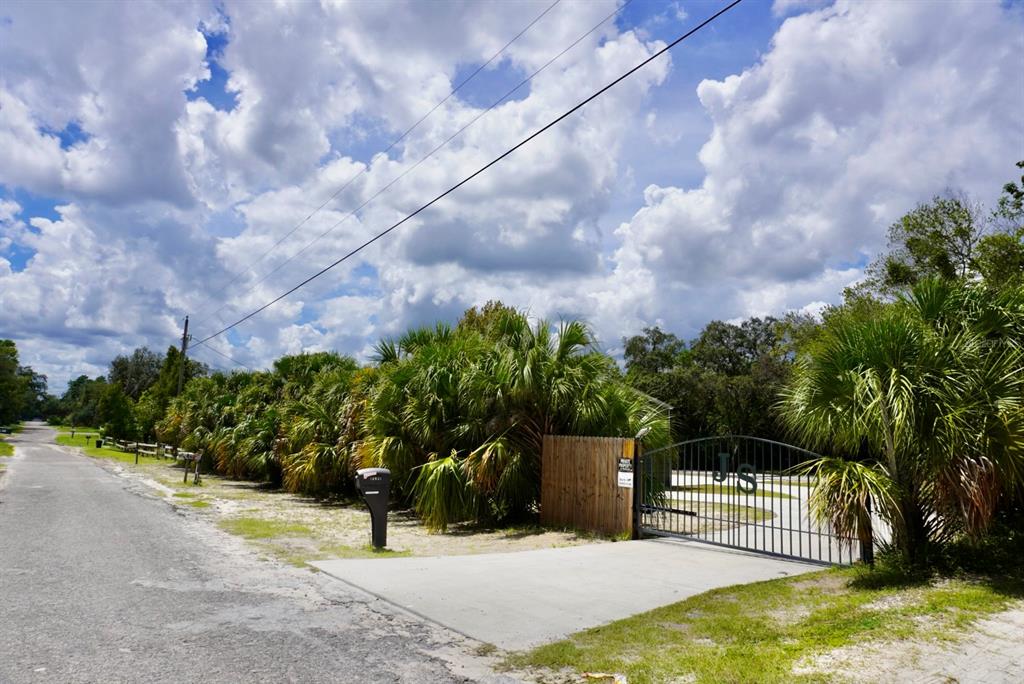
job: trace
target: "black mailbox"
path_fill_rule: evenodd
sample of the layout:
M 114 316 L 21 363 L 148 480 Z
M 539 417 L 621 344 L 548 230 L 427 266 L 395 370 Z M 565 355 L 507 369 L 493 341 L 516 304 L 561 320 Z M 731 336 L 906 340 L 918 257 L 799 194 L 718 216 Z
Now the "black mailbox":
M 376 548 L 382 548 L 386 546 L 387 527 L 387 517 L 389 501 L 390 479 L 390 470 L 383 468 L 364 468 L 357 471 L 355 481 L 357 489 L 362 495 L 368 506 L 371 515 L 372 545 Z

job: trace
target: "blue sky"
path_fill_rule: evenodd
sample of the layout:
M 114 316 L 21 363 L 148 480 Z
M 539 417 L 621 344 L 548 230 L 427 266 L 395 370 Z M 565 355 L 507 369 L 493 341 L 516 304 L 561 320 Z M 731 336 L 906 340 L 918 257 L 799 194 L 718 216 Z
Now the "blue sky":
M 185 5 L 7 2 L 0 16 L 0 330 L 17 341 L 25 361 L 50 375 L 54 390 L 79 373 L 101 374 L 112 356 L 144 345 L 161 349 L 174 342 L 187 313 L 198 336 L 208 334 L 287 289 L 461 178 L 724 5 L 720 2 L 637 0 L 425 163 L 421 157 L 617 7 L 615 0 L 563 0 L 386 155 L 380 153 L 544 9 L 552 0 L 495 3 L 401 2 L 282 6 L 228 1 Z M 1000 2 L 868 3 L 815 0 L 748 1 L 375 246 L 212 344 L 253 367 L 265 366 L 282 353 L 331 348 L 366 359 L 377 339 L 435 320 L 455 320 L 464 309 L 496 298 L 542 317 L 579 316 L 587 320 L 605 349 L 616 354 L 622 337 L 654 324 L 691 337 L 709 320 L 816 310 L 837 299 L 884 243 L 887 224 L 920 201 L 953 188 L 990 204 L 1024 153 L 1021 4 Z M 350 220 L 347 214 L 407 170 L 407 175 Z M 337 227 L 304 252 L 298 250 L 336 223 Z M 350 187 L 315 211 L 353 177 Z

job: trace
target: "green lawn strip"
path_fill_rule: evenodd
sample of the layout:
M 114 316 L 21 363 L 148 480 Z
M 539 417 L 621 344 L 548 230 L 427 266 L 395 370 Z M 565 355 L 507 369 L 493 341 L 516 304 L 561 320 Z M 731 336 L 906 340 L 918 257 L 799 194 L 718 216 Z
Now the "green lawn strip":
M 1006 608 L 1014 598 L 986 583 L 955 580 L 921 586 L 868 588 L 853 581 L 866 571 L 860 568 L 845 568 L 796 577 L 713 590 L 681 602 L 573 635 L 566 639 L 524 653 L 512 654 L 506 661 L 507 667 L 539 667 L 622 673 L 633 683 L 675 681 L 720 682 L 748 682 L 829 681 L 827 675 L 793 674 L 793 666 L 802 659 L 843 646 L 866 641 L 895 641 L 907 638 L 948 638 L 981 616 Z
M 86 455 L 97 458 L 104 458 L 134 465 L 136 459 L 134 452 L 125 452 L 105 446 L 99 449 L 95 448 L 95 441 L 98 437 L 98 433 L 93 433 L 87 438 L 88 433 L 77 434 L 72 438 L 70 434 L 57 434 L 56 443 L 60 445 L 83 448 Z M 170 461 L 156 457 L 139 455 L 139 463 L 166 463 L 170 465 Z
M 211 506 L 210 502 L 203 500 L 192 500 L 184 503 L 190 506 L 196 508 L 206 508 Z
M 70 434 L 74 430 L 76 437 L 80 434 L 89 433 L 98 436 L 100 432 L 100 428 L 87 426 L 83 427 L 77 426 L 58 425 L 56 426 L 49 426 L 60 433 L 66 433 Z
M 733 486 L 721 486 L 709 484 L 704 484 L 700 485 L 675 485 L 670 488 L 672 492 L 685 493 L 693 492 L 724 496 L 738 496 L 746 499 L 753 503 L 760 498 L 796 499 L 797 498 L 787 494 L 770 490 L 766 487 L 759 487 L 755 493 L 750 493 Z

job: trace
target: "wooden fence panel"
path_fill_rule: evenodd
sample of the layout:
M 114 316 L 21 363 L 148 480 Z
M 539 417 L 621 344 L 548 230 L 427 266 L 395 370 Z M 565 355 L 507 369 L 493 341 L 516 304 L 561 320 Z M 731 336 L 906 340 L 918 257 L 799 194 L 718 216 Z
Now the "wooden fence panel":
M 634 439 L 624 438 L 583 437 L 546 435 L 543 440 L 541 493 L 541 521 L 544 525 L 568 527 L 608 534 L 632 534 L 633 487 L 619 485 L 619 459 L 629 459 L 631 469 L 635 451 Z

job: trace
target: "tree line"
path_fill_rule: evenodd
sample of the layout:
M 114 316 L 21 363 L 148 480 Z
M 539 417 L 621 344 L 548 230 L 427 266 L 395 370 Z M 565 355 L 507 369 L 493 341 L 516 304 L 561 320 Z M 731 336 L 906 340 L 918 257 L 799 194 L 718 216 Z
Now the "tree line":
M 673 406 L 672 429 L 675 440 L 713 435 L 748 434 L 795 443 L 825 455 L 806 466 L 817 482 L 810 505 L 842 534 L 871 539 L 871 505 L 893 532 L 891 547 L 910 565 L 926 564 L 953 541 L 983 542 L 996 529 L 1018 535 L 1024 520 L 1024 178 L 1006 184 L 995 208 L 988 210 L 960 194 L 948 193 L 913 209 L 890 226 L 888 248 L 868 266 L 866 280 L 845 291 L 842 304 L 825 308 L 820 317 L 753 318 L 737 323 L 713 321 L 690 343 L 656 327 L 624 341 L 628 381 Z
M 252 478 L 316 496 L 351 495 L 354 469 L 372 464 L 393 470 L 396 494 L 436 530 L 462 519 L 505 523 L 530 516 L 538 503 L 540 440 L 547 433 L 629 437 L 649 426 L 648 446 L 713 435 L 746 434 L 795 443 L 825 455 L 811 466 L 818 481 L 814 509 L 845 533 L 868 535 L 870 501 L 894 529 L 894 547 L 913 562 L 952 538 L 979 539 L 1008 515 L 1020 515 L 1024 474 L 1024 175 L 1019 183 L 1009 182 L 991 212 L 952 192 L 920 205 L 892 225 L 887 249 L 868 267 L 868 277 L 816 317 L 802 314 L 711 322 L 691 341 L 655 326 L 624 340 L 625 373 L 597 345 L 581 321 L 541 322 L 498 302 L 468 310 L 456 324 L 414 329 L 398 339 L 381 340 L 369 365 L 329 351 L 281 357 L 269 371 L 216 373 L 189 359 L 183 393 L 176 393 L 181 356 L 173 346 L 162 357 L 144 348 L 113 360 L 106 378 L 76 378 L 54 408 L 54 420 L 101 425 L 109 436 L 155 439 L 203 453 L 209 467 L 228 476 Z
M 438 530 L 458 521 L 506 523 L 531 517 L 539 500 L 541 442 L 544 434 L 631 436 L 648 427 L 648 443 L 668 443 L 668 416 L 661 405 L 629 385 L 613 359 L 597 349 L 590 330 L 580 321 L 532 321 L 526 314 L 494 301 L 483 307 L 469 309 L 456 325 L 416 328 L 397 339 L 382 339 L 370 364 L 360 365 L 352 358 L 328 351 L 281 357 L 269 371 L 219 373 L 189 360 L 183 392 L 176 394 L 181 355 L 171 346 L 163 358 L 144 348 L 114 360 L 106 377 L 75 379 L 61 398 L 52 422 L 99 425 L 108 437 L 153 439 L 203 454 L 204 466 L 231 477 L 256 479 L 296 492 L 320 496 L 354 495 L 353 474 L 361 466 L 382 466 L 391 469 L 395 496 L 415 508 L 427 526 Z
M 54 400 L 47 392 L 47 376 L 34 371 L 30 366 L 20 365 L 17 347 L 14 341 L 7 339 L 0 339 L 0 426 L 45 415 L 50 409 Z

